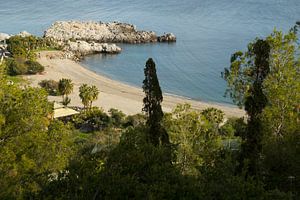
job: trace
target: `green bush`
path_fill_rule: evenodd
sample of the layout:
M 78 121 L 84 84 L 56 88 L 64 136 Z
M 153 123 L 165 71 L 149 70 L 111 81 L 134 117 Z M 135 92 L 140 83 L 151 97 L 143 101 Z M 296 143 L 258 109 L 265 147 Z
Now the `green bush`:
M 43 66 L 37 62 L 35 61 L 29 60 L 24 63 L 27 65 L 27 74 L 35 74 L 40 73 L 44 71 L 44 66 Z
M 58 96 L 60 95 L 58 89 L 58 82 L 54 80 L 41 80 L 43 81 L 39 82 L 40 87 L 44 88 L 48 93 L 50 95 L 54 96 Z
M 112 124 L 116 127 L 121 127 L 123 125 L 125 118 L 126 115 L 123 112 L 113 108 L 111 108 L 108 112 L 110 113 Z
M 37 50 L 57 49 L 58 49 L 58 44 L 57 44 L 53 41 L 48 39 L 34 36 L 23 37 L 19 36 L 13 36 L 7 40 L 8 47 L 8 51 L 10 51 L 14 57 L 19 56 L 23 57 L 27 59 L 31 59 L 36 56 L 34 52 Z
M 25 74 L 27 73 L 27 65 L 25 65 L 25 59 L 21 57 L 18 57 L 14 59 L 8 59 L 7 64 L 7 71 L 8 75 L 13 76 Z
M 79 129 L 83 132 L 90 132 L 103 130 L 111 125 L 111 118 L 102 110 L 96 107 L 93 107 L 92 109 L 84 111 L 78 115 L 75 115 L 72 119 L 72 121 L 75 127 Z

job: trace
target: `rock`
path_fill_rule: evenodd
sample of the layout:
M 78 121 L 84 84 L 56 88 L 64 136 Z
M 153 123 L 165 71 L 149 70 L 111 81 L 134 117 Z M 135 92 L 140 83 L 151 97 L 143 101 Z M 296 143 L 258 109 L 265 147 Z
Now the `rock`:
M 8 34 L 4 33 L 0 33 L 0 41 L 3 41 L 9 39 L 11 36 Z
M 26 31 L 23 31 L 18 34 L 17 35 L 17 36 L 26 37 L 32 36 L 32 34 L 30 34 L 30 33 Z
M 49 29 L 45 31 L 44 36 L 50 38 L 52 38 L 58 41 L 78 40 L 89 41 L 93 41 L 99 43 L 140 43 L 157 42 L 157 36 L 155 32 L 151 31 L 138 31 L 135 26 L 125 23 L 114 22 L 110 23 L 94 22 L 65 21 L 64 21 L 55 22 Z
M 112 53 L 112 54 L 121 52 L 121 48 L 114 44 L 101 43 L 97 43 L 93 42 L 89 43 L 85 41 L 80 40 L 75 42 L 69 41 L 65 46 L 65 50 L 68 51 L 75 52 L 81 54 L 82 56 L 85 55 L 97 53 Z
M 158 39 L 157 37 L 158 42 L 176 42 L 176 36 L 174 34 L 170 33 L 167 33 L 163 35 L 158 37 Z

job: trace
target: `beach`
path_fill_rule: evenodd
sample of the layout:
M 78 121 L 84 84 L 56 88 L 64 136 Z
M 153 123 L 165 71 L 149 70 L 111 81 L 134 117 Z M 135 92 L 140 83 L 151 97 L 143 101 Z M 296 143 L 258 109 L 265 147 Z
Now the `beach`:
M 99 89 L 100 93 L 98 99 L 92 105 L 102 107 L 106 112 L 111 108 L 115 108 L 120 110 L 129 115 L 140 113 L 142 112 L 144 94 L 141 88 L 128 85 L 124 83 L 113 80 L 89 70 L 75 61 L 64 58 L 62 52 L 58 51 L 43 51 L 39 53 L 37 61 L 45 67 L 45 71 L 41 74 L 26 76 L 24 77 L 29 81 L 32 86 L 38 86 L 39 82 L 46 79 L 50 79 L 58 81 L 62 78 L 72 79 L 74 86 L 73 93 L 69 96 L 71 100 L 70 106 L 83 106 L 79 97 L 79 86 L 85 83 L 90 85 L 94 85 Z M 203 102 L 193 100 L 168 94 L 164 94 L 164 99 L 162 104 L 164 112 L 171 112 L 176 106 L 178 104 L 188 103 L 195 109 L 202 110 L 209 107 L 214 107 L 223 111 L 227 117 L 241 117 L 245 115 L 244 111 L 234 106 Z M 59 102 L 62 100 L 61 96 L 49 96 L 49 100 Z M 130 74 L 124 74 L 124 76 L 130 76 Z

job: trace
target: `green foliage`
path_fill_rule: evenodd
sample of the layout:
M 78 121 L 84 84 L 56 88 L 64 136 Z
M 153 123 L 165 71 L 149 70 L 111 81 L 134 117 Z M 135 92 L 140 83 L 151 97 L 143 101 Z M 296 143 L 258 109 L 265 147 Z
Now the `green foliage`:
M 163 112 L 161 106 L 163 99 L 162 93 L 156 73 L 156 69 L 154 61 L 150 58 L 147 62 L 144 70 L 145 78 L 143 82 L 143 90 L 146 95 L 143 100 L 144 105 L 143 110 L 146 114 L 148 118 L 147 121 L 147 125 L 149 126 L 149 130 L 148 137 L 151 143 L 155 145 L 164 144 L 169 144 L 169 140 L 168 135 L 161 125 L 161 122 L 163 118 Z
M 123 112 L 113 108 L 111 108 L 108 112 L 110 113 L 111 121 L 113 126 L 116 127 L 120 127 L 125 123 L 125 119 L 126 115 Z
M 276 137 L 268 138 L 263 148 L 264 157 L 263 164 L 266 174 L 265 181 L 267 188 L 272 189 L 280 189 L 280 191 L 297 193 L 297 188 L 300 188 L 300 182 L 299 178 L 300 170 L 300 126 L 298 131 L 289 133 L 284 136 L 286 137 Z
M 268 134 L 281 136 L 290 132 L 295 132 L 300 118 L 299 106 L 300 104 L 300 64 L 299 60 L 300 58 L 297 50 L 299 50 L 299 45 L 296 43 L 297 39 L 295 34 L 293 31 L 283 36 L 282 32 L 275 31 L 272 35 L 267 38 L 268 41 L 272 47 L 270 63 L 271 72 L 264 82 L 264 90 L 269 102 L 263 113 L 265 126 L 265 130 Z
M 225 68 L 224 72 L 222 74 L 223 78 L 227 81 L 228 88 L 225 94 L 229 94 L 232 99 L 237 105 L 242 106 L 246 106 L 246 100 L 252 96 L 256 88 L 254 86 L 258 84 L 261 84 L 263 80 L 269 72 L 269 61 L 270 45 L 265 40 L 257 39 L 248 45 L 248 51 L 244 53 L 240 51 L 234 53 L 231 57 L 231 64 L 229 69 Z M 247 100 L 250 101 L 250 99 Z
M 244 135 L 246 131 L 247 124 L 245 123 L 245 119 L 243 118 L 229 118 L 225 123 L 225 124 L 221 126 L 220 131 L 221 135 L 227 136 L 230 137 L 234 136 L 245 137 Z
M 222 146 L 221 141 L 221 137 L 214 131 L 213 124 L 207 121 L 203 115 L 198 111 L 192 110 L 190 105 L 185 104 L 183 105 L 178 105 L 171 114 L 167 115 L 164 120 L 164 125 L 169 133 L 171 142 L 177 146 L 176 152 L 177 156 L 176 164 L 177 164 L 182 174 L 189 175 L 198 176 L 199 174 L 198 168 L 205 163 L 209 163 L 213 164 L 214 160 L 213 156 Z
M 59 94 L 58 86 L 58 82 L 53 80 L 41 80 L 43 81 L 39 82 L 39 85 L 47 91 L 49 95 L 56 96 L 60 95 Z
M 25 65 L 27 65 L 27 73 L 30 74 L 35 74 L 40 73 L 44 71 L 44 66 L 43 66 L 37 62 L 35 61 L 29 60 L 25 62 Z
M 225 69 L 224 77 L 227 81 L 231 97 L 240 105 L 244 105 L 249 116 L 247 127 L 242 135 L 238 134 L 244 139 L 242 157 L 244 158 L 252 174 L 257 174 L 256 179 L 264 179 L 268 189 L 275 192 L 270 192 L 269 196 L 276 195 L 280 196 L 280 191 L 288 192 L 293 196 L 297 196 L 297 192 L 292 188 L 300 185 L 294 178 L 286 178 L 299 176 L 299 166 L 297 153 L 298 149 L 296 143 L 298 143 L 299 123 L 299 104 L 300 76 L 299 57 L 297 39 L 295 32 L 291 31 L 285 35 L 276 30 L 262 42 L 257 43 L 259 40 L 249 46 L 248 52 L 244 53 L 239 52 L 233 55 L 230 69 Z M 276 189 L 280 189 L 279 193 Z M 269 54 L 267 53 L 270 48 Z
M 273 199 L 274 197 L 278 199 L 287 199 L 287 194 L 281 193 L 277 194 L 271 198 L 267 198 L 272 195 L 272 191 L 266 191 L 264 188 L 263 182 L 256 180 L 251 177 L 246 178 L 245 173 L 246 172 L 242 172 L 241 175 L 236 175 L 235 169 L 238 165 L 236 158 L 232 153 L 226 152 L 216 152 L 214 165 L 204 165 L 199 168 L 199 170 L 202 175 L 199 177 L 200 191 L 202 198 L 210 200 L 219 199 L 237 200 L 244 199 Z M 278 198 L 279 196 L 283 196 L 282 198 Z
M 147 120 L 145 115 L 141 114 L 134 114 L 136 115 L 131 115 L 127 116 L 125 120 L 123 125 L 125 128 L 128 127 L 135 127 L 146 124 L 146 122 Z
M 34 36 L 23 37 L 19 36 L 12 36 L 7 40 L 8 48 L 7 46 L 8 50 L 12 53 L 13 57 L 22 57 L 26 59 L 32 60 L 35 59 L 35 51 L 40 50 L 51 49 L 56 48 L 59 46 L 52 41 L 46 38 L 42 38 Z
M 103 130 L 111 125 L 111 119 L 103 110 L 96 107 L 94 107 L 90 109 L 83 112 L 82 112 L 78 115 L 73 116 L 72 121 L 76 128 L 81 129 L 81 131 L 86 132 L 90 132 Z
M 97 100 L 98 99 L 99 91 L 97 87 L 93 85 L 92 86 L 86 85 L 88 84 L 84 84 L 80 86 L 79 91 L 79 96 L 81 99 L 84 106 L 84 108 L 88 108 L 91 109 L 93 101 Z
M 192 198 L 193 194 L 189 192 L 185 184 L 182 177 L 169 161 L 169 149 L 163 146 L 157 147 L 147 141 L 144 128 L 140 127 L 135 129 L 130 129 L 122 135 L 119 145 L 114 149 L 110 153 L 106 163 L 99 179 L 99 183 L 96 194 L 96 199 L 169 199 Z
M 64 99 L 63 97 L 63 101 L 61 103 L 65 106 L 69 105 L 71 101 L 71 100 L 67 95 Z
M 47 101 L 47 95 L 43 90 L 32 88 L 21 89 L 15 85 L 7 85 L 5 80 L 0 82 L 0 114 L 1 118 L 0 133 L 0 155 L 1 159 L 0 164 L 0 199 L 22 199 L 29 198 L 36 193 L 41 190 L 48 180 L 48 175 L 60 171 L 66 166 L 68 158 L 72 151 L 70 143 L 70 132 L 61 122 L 49 121 L 52 114 L 53 105 Z
M 204 110 L 201 113 L 206 119 L 212 123 L 216 124 L 217 125 L 218 125 L 223 122 L 224 118 L 224 112 L 215 108 L 208 108 Z
M 229 69 L 225 69 L 224 78 L 228 84 L 230 95 L 239 106 L 243 105 L 249 117 L 246 131 L 243 138 L 241 157 L 242 166 L 244 161 L 249 162 L 249 174 L 257 174 L 259 170 L 258 164 L 262 146 L 261 141 L 263 136 L 261 119 L 260 116 L 267 103 L 268 100 L 263 91 L 263 83 L 270 71 L 269 60 L 271 48 L 267 40 L 257 39 L 248 45 L 248 51 L 244 53 L 238 52 L 234 54 L 231 59 L 231 65 Z
M 73 91 L 74 84 L 73 84 L 71 79 L 67 79 L 63 78 L 59 80 L 58 86 L 58 90 L 61 95 L 62 95 L 62 99 L 63 105 L 68 105 L 71 101 L 72 100 L 68 98 L 68 95 L 72 93 Z
M 44 66 L 40 65 L 38 62 L 29 60 L 26 61 L 26 59 L 22 57 L 13 57 L 15 58 L 11 58 L 7 59 L 7 71 L 8 75 L 13 76 L 19 75 L 30 74 L 30 75 L 40 73 L 44 71 Z
M 63 171 L 51 182 L 49 182 L 42 192 L 39 193 L 39 199 L 93 199 L 99 185 L 100 178 L 100 174 L 103 170 L 105 161 L 110 151 L 119 143 L 120 132 L 110 129 L 101 132 L 97 132 L 89 136 L 85 143 L 79 145 L 76 154 L 72 158 L 67 168 Z
M 19 75 L 26 74 L 28 70 L 27 66 L 25 64 L 25 59 L 21 57 L 17 57 L 13 59 L 7 59 L 7 71 L 8 75 L 13 76 Z

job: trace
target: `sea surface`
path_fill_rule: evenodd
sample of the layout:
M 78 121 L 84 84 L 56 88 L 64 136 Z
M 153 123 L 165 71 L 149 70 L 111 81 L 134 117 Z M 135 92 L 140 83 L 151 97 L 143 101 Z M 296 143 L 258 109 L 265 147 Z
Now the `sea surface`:
M 143 71 L 146 60 L 151 57 L 155 60 L 157 67 L 157 72 L 163 92 L 204 101 L 222 103 L 231 103 L 230 99 L 223 97 L 226 86 L 220 75 L 224 68 L 229 66 L 230 55 L 238 50 L 245 50 L 248 43 L 256 37 L 264 37 L 271 33 L 275 27 L 286 32 L 300 19 L 300 0 L 150 0 L 26 0 L 0 0 L 0 32 L 14 34 L 24 30 L 37 35 L 43 35 L 43 31 L 55 21 L 60 20 L 93 20 L 106 22 L 113 21 L 128 22 L 136 25 L 138 29 L 152 30 L 159 34 L 166 32 L 173 32 L 177 37 L 177 43 L 167 44 L 119 45 L 124 49 L 120 55 L 97 55 L 89 56 L 82 62 L 87 68 L 114 79 L 136 86 L 141 87 L 144 76 Z

